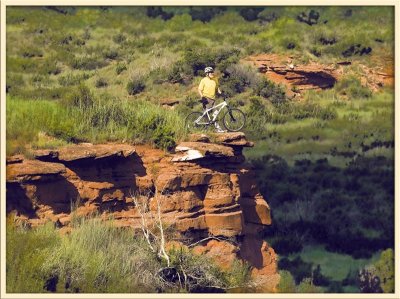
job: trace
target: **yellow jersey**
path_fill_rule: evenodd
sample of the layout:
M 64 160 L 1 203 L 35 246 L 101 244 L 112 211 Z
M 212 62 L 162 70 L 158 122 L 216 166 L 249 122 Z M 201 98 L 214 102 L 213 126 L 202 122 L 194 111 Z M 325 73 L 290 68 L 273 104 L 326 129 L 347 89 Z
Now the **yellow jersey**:
M 202 92 L 203 96 L 208 98 L 215 99 L 216 91 L 218 87 L 218 80 L 215 78 L 212 79 L 207 76 L 202 79 L 199 85 L 199 89 Z

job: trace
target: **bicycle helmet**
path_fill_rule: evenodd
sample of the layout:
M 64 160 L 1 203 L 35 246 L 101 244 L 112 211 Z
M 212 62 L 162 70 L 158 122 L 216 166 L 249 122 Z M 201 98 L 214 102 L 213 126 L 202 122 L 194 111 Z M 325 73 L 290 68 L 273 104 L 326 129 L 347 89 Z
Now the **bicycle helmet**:
M 211 67 L 206 67 L 204 71 L 206 74 L 211 73 L 215 72 L 213 71 L 215 70 Z

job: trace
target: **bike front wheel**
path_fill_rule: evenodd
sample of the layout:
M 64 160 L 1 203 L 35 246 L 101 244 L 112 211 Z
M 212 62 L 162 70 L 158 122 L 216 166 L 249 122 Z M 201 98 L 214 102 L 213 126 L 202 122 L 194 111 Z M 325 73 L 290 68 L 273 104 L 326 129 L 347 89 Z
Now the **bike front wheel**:
M 223 117 L 223 122 L 225 129 L 232 132 L 236 132 L 240 130 L 245 126 L 246 118 L 245 114 L 240 110 L 236 108 L 232 108 L 227 111 Z
M 208 120 L 204 119 L 206 118 L 201 116 L 204 114 L 200 112 L 192 112 L 186 117 L 185 122 L 185 130 L 186 128 L 189 132 L 193 132 L 198 131 L 205 128 L 208 124 Z

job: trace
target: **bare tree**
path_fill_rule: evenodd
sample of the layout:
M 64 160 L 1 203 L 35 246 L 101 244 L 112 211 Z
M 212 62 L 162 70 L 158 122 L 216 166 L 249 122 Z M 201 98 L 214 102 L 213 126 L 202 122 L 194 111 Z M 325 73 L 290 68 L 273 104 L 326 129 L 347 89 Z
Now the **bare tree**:
M 165 244 L 166 242 L 164 225 L 162 220 L 161 211 L 161 197 L 157 190 L 152 198 L 155 202 L 156 206 L 156 210 L 155 212 L 151 210 L 149 205 L 151 197 L 151 193 L 149 192 L 145 195 L 135 194 L 131 194 L 136 208 L 141 218 L 141 228 L 144 236 L 152 252 L 157 253 L 158 257 L 165 260 L 169 268 L 170 264 L 170 259 L 165 249 Z

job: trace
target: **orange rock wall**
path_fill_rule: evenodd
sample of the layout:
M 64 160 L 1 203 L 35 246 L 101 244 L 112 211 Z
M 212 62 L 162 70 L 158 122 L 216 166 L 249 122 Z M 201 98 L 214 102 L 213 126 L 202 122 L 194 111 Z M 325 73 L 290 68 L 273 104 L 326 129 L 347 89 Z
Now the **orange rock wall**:
M 37 151 L 35 160 L 28 160 L 9 158 L 7 166 L 7 212 L 14 211 L 32 225 L 38 225 L 50 220 L 65 226 L 69 226 L 71 209 L 76 201 L 77 213 L 84 215 L 96 212 L 105 216 L 111 215 L 118 226 L 140 227 L 141 218 L 134 205 L 133 196 L 148 199 L 150 210 L 157 210 L 155 197 L 160 204 L 163 221 L 174 225 L 178 231 L 195 242 L 202 238 L 212 236 L 235 239 L 235 250 L 230 250 L 230 254 L 248 260 L 261 274 L 276 275 L 276 261 L 273 249 L 260 239 L 260 233 L 271 223 L 270 208 L 258 190 L 251 170 L 242 154 L 242 146 L 251 146 L 242 134 L 228 135 L 217 143 L 190 141 L 178 146 L 174 155 L 144 146 L 132 146 L 124 144 L 95 145 L 85 144 L 62 148 L 56 151 Z M 204 252 L 214 252 L 217 240 L 212 243 L 198 244 L 205 247 Z

